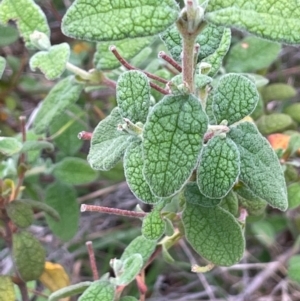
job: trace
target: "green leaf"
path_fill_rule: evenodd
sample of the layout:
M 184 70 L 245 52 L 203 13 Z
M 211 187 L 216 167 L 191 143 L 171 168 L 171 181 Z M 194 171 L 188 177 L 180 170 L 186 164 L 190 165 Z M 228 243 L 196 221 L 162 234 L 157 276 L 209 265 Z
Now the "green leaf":
M 292 119 L 289 115 L 281 113 L 273 113 L 270 115 L 264 115 L 259 118 L 256 122 L 256 124 L 258 128 L 262 135 L 268 135 L 274 133 L 282 132 L 288 129 L 290 129 L 294 128 L 294 123 Z
M 226 72 L 235 72 L 239 73 L 246 72 L 253 72 L 261 69 L 268 68 L 275 60 L 278 56 L 281 50 L 281 44 L 265 40 L 252 36 L 248 36 L 233 46 L 230 51 L 227 57 L 226 64 Z
M 130 189 L 135 196 L 139 199 L 145 203 L 152 204 L 159 202 L 159 198 L 153 195 L 148 184 L 145 179 L 142 171 L 144 162 L 143 157 L 143 151 L 142 146 L 140 142 L 135 142 L 130 144 L 125 153 L 124 160 L 124 169 L 125 173 L 126 181 Z
M 44 269 L 45 257 L 45 250 L 37 239 L 30 233 L 25 231 L 21 231 L 13 234 L 12 247 L 12 253 L 13 259 L 19 275 L 25 282 L 38 279 L 42 273 Z
M 261 220 L 257 221 L 251 225 L 251 229 L 257 240 L 258 240 L 265 246 L 269 248 L 271 248 L 276 242 L 276 236 L 277 234 L 272 224 L 267 220 Z M 249 216 L 247 219 L 248 220 Z
M 208 119 L 206 115 L 203 111 L 199 101 L 194 95 L 171 95 L 166 97 L 154 106 L 149 115 L 143 131 L 144 139 L 143 138 L 144 161 L 144 175 L 153 193 L 158 196 L 167 197 L 175 194 L 181 189 L 190 176 L 197 163 L 202 145 L 202 140 L 207 128 Z
M 121 64 L 116 58 L 109 50 L 109 47 L 112 45 L 116 46 L 120 54 L 125 60 L 129 60 L 139 53 L 144 48 L 149 45 L 153 38 L 151 37 L 144 37 L 140 38 L 130 39 L 125 39 L 118 41 L 111 41 L 98 43 L 94 57 L 94 64 L 96 67 L 96 69 L 105 70 L 109 70 L 113 69 L 118 68 Z
M 214 77 L 217 73 L 221 67 L 222 65 L 223 60 L 229 49 L 231 42 L 231 33 L 230 29 L 224 29 L 224 32 L 218 48 L 215 51 L 215 52 L 210 55 L 202 60 L 202 62 L 205 62 L 211 65 L 211 68 L 209 73 L 208 74 L 209 76 Z
M 124 261 L 132 255 L 137 253 L 141 255 L 143 259 L 143 264 L 145 265 L 151 256 L 155 249 L 156 245 L 156 241 L 147 239 L 143 236 L 138 236 L 127 246 L 123 253 L 120 260 Z
M 288 114 L 290 117 L 298 123 L 300 123 L 300 103 L 296 103 L 292 104 L 288 106 L 284 109 L 284 113 Z
M 61 182 L 72 185 L 77 185 L 90 183 L 96 179 L 98 175 L 98 173 L 90 167 L 86 160 L 74 157 L 65 157 L 63 160 L 53 166 L 53 175 Z
M 265 211 L 267 204 L 267 202 L 258 196 L 255 195 L 251 190 L 244 186 L 239 186 L 234 190 L 237 194 L 239 202 L 240 207 L 245 208 L 250 216 L 258 216 L 262 215 Z
M 10 276 L 4 276 L 0 275 L 0 301 L 14 301 L 16 300 L 15 295 L 13 283 Z
M 248 122 L 244 122 L 232 127 L 228 135 L 236 144 L 240 152 L 241 165 L 240 180 L 248 186 L 255 194 L 268 202 L 271 206 L 284 211 L 288 208 L 287 194 L 284 176 L 280 163 L 274 151 L 268 142 L 258 131 L 254 124 Z
M 92 168 L 98 170 L 109 170 L 116 165 L 117 162 L 122 159 L 126 149 L 130 142 L 131 137 L 123 131 L 118 130 L 118 125 L 123 123 L 123 120 L 120 114 L 120 109 L 117 107 L 112 110 L 111 114 L 99 123 L 95 129 L 92 136 L 90 150 L 87 159 Z
M 54 151 L 54 147 L 53 144 L 47 141 L 43 141 L 41 140 L 37 141 L 31 140 L 23 143 L 22 152 L 39 151 L 45 149 L 48 151 Z
M 32 0 L 3 0 L 0 4 L 0 22 L 5 24 L 12 20 L 16 21 L 19 30 L 24 40 L 27 47 L 31 47 L 33 46 L 30 40 L 30 36 L 35 30 L 44 33 L 48 36 L 50 35 L 50 30 L 47 21 L 46 17 L 40 7 Z
M 79 209 L 76 198 L 75 190 L 68 186 L 58 182 L 54 182 L 54 183 L 48 186 L 46 190 L 45 199 L 45 203 L 50 206 L 59 213 L 60 217 L 61 218 L 59 222 L 55 221 L 46 213 L 46 219 L 49 226 L 52 232 L 63 241 L 68 241 L 76 234 L 78 226 L 79 220 Z
M 0 80 L 2 76 L 5 69 L 6 63 L 6 61 L 4 57 L 0 56 Z
M 31 58 L 29 63 L 32 71 L 36 71 L 37 68 L 41 70 L 44 74 L 47 79 L 52 80 L 59 78 L 65 70 L 66 64 L 68 62 L 70 55 L 70 46 L 66 43 L 62 43 L 62 44 L 51 46 L 48 51 L 40 51 L 34 54 Z
M 55 85 L 50 91 L 44 100 L 35 118 L 33 126 L 36 133 L 43 133 L 53 121 L 54 118 L 62 113 L 69 106 L 77 101 L 84 86 L 80 84 L 73 81 L 73 75 L 62 80 Z
M 33 208 L 39 210 L 40 210 L 46 213 L 55 220 L 58 221 L 60 220 L 60 216 L 59 216 L 58 212 L 51 207 L 44 203 L 40 201 L 36 201 L 28 199 L 25 199 L 20 201 L 26 202 L 26 204 L 30 205 L 32 209 Z
M 143 259 L 141 255 L 142 254 L 132 254 L 132 255 L 125 260 L 124 260 L 122 268 L 122 274 L 117 276 L 116 279 L 116 285 L 121 286 L 126 286 L 133 281 L 140 272 L 143 266 Z
M 213 0 L 208 3 L 205 17 L 207 20 L 215 24 L 220 25 L 233 26 L 239 29 L 244 30 L 261 37 L 275 41 L 291 44 L 296 44 L 300 43 L 300 38 L 299 36 L 300 28 L 298 20 L 300 15 L 299 10 L 299 5 L 297 1 L 289 1 L 288 3 L 284 0 L 279 0 L 271 2 L 268 0 L 252 0 L 251 3 L 243 0 Z
M 22 147 L 22 145 L 17 139 L 10 137 L 0 137 L 0 153 L 1 153 L 6 156 L 11 156 L 21 151 Z
M 51 136 L 54 135 L 53 141 L 64 154 L 68 156 L 71 156 L 75 154 L 79 151 L 83 144 L 83 140 L 78 139 L 78 133 L 84 130 L 87 130 L 86 126 L 81 122 L 81 116 L 85 116 L 85 112 L 79 107 L 75 105 L 72 105 L 65 111 L 62 114 L 55 117 L 49 129 Z M 56 134 L 61 133 L 58 135 Z
M 224 120 L 227 120 L 230 125 L 242 119 L 248 115 L 250 115 L 255 108 L 259 99 L 259 95 L 255 85 L 252 81 L 245 77 L 237 74 L 227 74 L 220 79 L 218 83 L 217 90 L 214 94 L 213 102 L 213 106 L 214 114 L 218 123 L 220 123 Z
M 119 40 L 127 38 L 145 37 L 154 35 L 161 32 L 171 25 L 178 18 L 178 8 L 176 2 L 172 0 L 167 0 L 163 1 L 157 0 L 134 0 L 129 3 L 123 1 L 113 0 L 108 2 L 104 2 L 100 0 L 93 0 L 89 1 L 83 0 L 76 0 L 68 10 L 63 19 L 62 24 L 62 30 L 65 35 L 78 39 L 82 39 L 94 41 L 106 41 Z
M 220 204 L 220 207 L 229 212 L 234 216 L 237 217 L 239 212 L 239 207 L 237 195 L 232 190 L 225 196 L 227 197 L 223 198 Z
M 288 262 L 288 277 L 289 279 L 298 283 L 300 283 L 300 255 L 295 255 L 291 257 Z
M 19 34 L 17 29 L 12 26 L 5 26 L 1 24 L 0 25 L 0 47 L 8 46 L 9 45 L 13 43 L 19 38 Z
M 32 209 L 30 205 L 23 201 L 18 200 L 14 200 L 6 205 L 5 207 L 7 214 L 15 225 L 19 226 L 17 227 L 25 228 L 29 227 L 32 223 L 34 218 L 34 215 Z
M 299 206 L 300 204 L 300 183 L 298 182 L 292 184 L 287 187 L 288 197 L 289 209 L 293 209 Z
M 152 212 L 148 213 L 146 217 L 143 220 L 142 229 L 142 233 L 144 237 L 150 240 L 158 240 L 164 234 L 165 228 L 165 223 L 161 216 L 160 211 L 155 209 Z
M 220 199 L 226 196 L 226 195 L 231 189 L 237 180 L 240 172 L 240 157 L 238 149 L 234 142 L 229 138 L 218 136 L 216 136 L 209 140 L 209 141 L 203 148 L 200 159 L 200 163 L 197 170 L 197 182 L 200 190 L 206 197 Z
M 49 296 L 48 301 L 58 301 L 64 298 L 82 293 L 92 284 L 93 284 L 93 282 L 87 281 L 83 282 L 82 282 L 65 287 L 58 290 L 54 292 Z
M 95 281 L 93 284 L 88 287 L 78 300 L 79 301 L 114 301 L 115 289 L 114 285 L 107 281 Z
M 200 192 L 198 185 L 194 182 L 190 182 L 192 183 L 189 183 L 185 186 L 184 195 L 186 202 L 205 207 L 213 207 L 218 205 L 221 201 L 220 199 L 216 199 L 208 198 Z
M 132 123 L 140 122 L 145 123 L 147 118 L 150 105 L 150 86 L 149 81 L 146 75 L 140 71 L 133 70 L 123 73 L 119 78 L 117 84 L 116 92 L 117 100 L 120 112 L 123 118 L 128 118 Z
M 242 258 L 244 252 L 245 244 L 242 228 L 236 220 L 230 213 L 219 207 L 203 207 L 190 203 L 186 203 L 186 207 L 183 213 L 182 218 L 187 239 L 196 252 L 215 265 L 228 266 L 235 264 Z
M 287 84 L 281 83 L 275 83 L 267 86 L 262 89 L 261 92 L 263 100 L 267 103 L 273 100 L 284 100 L 292 98 L 296 96 L 297 94 L 297 90 L 292 86 Z
M 139 300 L 134 297 L 130 296 L 126 296 L 124 297 L 123 297 L 119 300 L 122 301 L 137 301 Z

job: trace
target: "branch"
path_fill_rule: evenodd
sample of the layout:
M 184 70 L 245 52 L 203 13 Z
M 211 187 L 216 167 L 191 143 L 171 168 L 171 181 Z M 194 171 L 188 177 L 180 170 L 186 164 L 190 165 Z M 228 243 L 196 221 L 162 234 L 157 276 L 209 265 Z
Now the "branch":
M 164 51 L 160 51 L 158 55 L 159 58 L 161 58 L 167 62 L 174 67 L 177 71 L 182 72 L 182 68 L 174 59 L 167 55 Z

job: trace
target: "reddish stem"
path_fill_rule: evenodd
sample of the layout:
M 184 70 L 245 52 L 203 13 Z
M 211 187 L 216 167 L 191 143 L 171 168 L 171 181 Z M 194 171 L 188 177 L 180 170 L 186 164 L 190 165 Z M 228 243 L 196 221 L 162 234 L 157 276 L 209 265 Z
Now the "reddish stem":
M 91 140 L 92 138 L 92 134 L 94 133 L 83 131 L 79 133 L 78 134 L 78 139 L 83 140 Z
M 92 241 L 87 241 L 86 244 L 89 256 L 90 264 L 93 275 L 93 280 L 95 281 L 99 279 L 99 276 L 96 263 L 95 256 L 92 244 Z
M 180 72 L 182 72 L 182 68 L 174 59 L 167 55 L 164 51 L 160 51 L 158 55 L 158 57 L 162 58 L 164 60 L 174 67 L 174 68 Z

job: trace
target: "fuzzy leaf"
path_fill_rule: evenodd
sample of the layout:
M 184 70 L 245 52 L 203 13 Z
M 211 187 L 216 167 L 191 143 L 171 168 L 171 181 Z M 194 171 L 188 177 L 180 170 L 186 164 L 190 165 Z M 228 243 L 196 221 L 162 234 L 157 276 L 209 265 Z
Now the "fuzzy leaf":
M 115 289 L 115 288 L 110 282 L 106 281 L 94 281 L 93 284 L 89 286 L 78 300 L 79 301 L 114 301 Z
M 61 218 L 59 222 L 55 221 L 46 213 L 46 219 L 49 226 L 52 232 L 57 236 L 64 241 L 68 241 L 76 234 L 78 226 L 79 218 L 79 208 L 77 203 L 76 196 L 74 189 L 68 186 L 58 182 L 54 182 L 54 183 L 47 187 L 46 192 L 45 199 L 45 203 L 50 206 L 58 212 Z
M 143 259 L 143 264 L 145 265 L 150 257 L 154 251 L 156 246 L 156 241 L 146 239 L 144 236 L 138 236 L 127 246 L 123 253 L 121 257 L 121 259 L 123 262 L 132 255 L 137 253 L 141 255 Z
M 274 113 L 270 115 L 264 115 L 259 118 L 256 123 L 257 126 L 262 135 L 268 135 L 274 133 L 282 132 L 286 130 L 294 128 L 294 124 L 293 120 L 289 115 L 281 113 Z
M 203 148 L 200 159 L 200 163 L 197 170 L 197 182 L 201 193 L 210 198 L 222 199 L 229 192 L 237 180 L 240 170 L 240 156 L 236 145 L 231 139 L 218 136 L 216 136 L 209 140 L 209 141 Z
M 13 246 L 12 253 L 15 264 L 17 269 L 20 276 L 25 282 L 38 279 L 42 273 L 44 268 L 45 258 L 45 250 L 37 239 L 31 234 L 25 231 L 21 231 L 13 234 Z
M 0 275 L 0 301 L 14 301 L 16 300 L 15 295 L 13 283 L 10 276 L 6 276 Z
M 267 0 L 253 0 L 250 2 L 243 0 L 211 0 L 208 4 L 205 17 L 209 21 L 218 25 L 233 26 L 239 29 L 244 30 L 264 38 L 290 44 L 300 44 L 300 26 L 298 21 L 300 16 L 299 8 L 299 4 L 297 0 L 288 1 L 284 0 L 271 1 Z
M 198 99 L 192 95 L 166 96 L 158 103 L 154 106 L 149 115 L 143 131 L 144 139 L 143 138 L 144 161 L 144 175 L 151 189 L 156 196 L 167 197 L 173 195 L 181 189 L 191 174 L 197 163 L 202 145 L 202 140 L 207 128 L 208 119 L 206 115 L 203 111 L 200 103 Z
M 130 142 L 130 136 L 124 132 L 117 129 L 118 125 L 123 123 L 123 120 L 120 114 L 120 109 L 117 107 L 112 110 L 111 114 L 99 123 L 95 129 L 91 141 L 91 145 L 89 153 L 87 159 L 92 168 L 98 170 L 110 170 L 122 158 L 124 154 L 126 149 Z
M 237 74 L 227 74 L 219 80 L 216 93 L 214 93 L 213 106 L 214 114 L 218 123 L 220 123 L 224 120 L 227 120 L 230 125 L 242 119 L 251 113 L 255 108 L 259 99 L 259 95 L 255 85 L 252 81 L 245 77 Z
M 236 217 L 238 216 L 239 208 L 238 199 L 236 193 L 235 194 L 232 190 L 225 196 L 227 197 L 223 198 L 220 204 L 220 207 L 229 212 L 234 216 Z
M 117 48 L 119 53 L 125 60 L 129 60 L 139 53 L 144 48 L 149 45 L 153 38 L 151 37 L 144 37 L 140 38 L 130 39 L 125 39 L 118 41 L 111 41 L 98 43 L 94 57 L 94 63 L 97 69 L 104 70 L 109 70 L 117 68 L 121 65 L 114 55 L 109 51 L 109 46 L 113 45 Z
M 63 19 L 62 24 L 62 30 L 65 35 L 78 39 L 82 39 L 94 41 L 106 41 L 119 40 L 127 38 L 145 37 L 154 35 L 164 30 L 172 24 L 177 18 L 178 14 L 178 10 L 176 2 L 172 0 L 167 0 L 163 1 L 157 0 L 135 0 L 130 2 L 114 0 L 110 1 L 92 0 L 76 0 L 68 10 Z
M 150 85 L 147 76 L 140 71 L 133 70 L 123 73 L 118 79 L 116 91 L 117 101 L 121 114 L 123 118 L 127 118 L 134 123 L 139 122 L 145 123 L 148 113 L 150 105 Z
M 218 205 L 221 201 L 221 199 L 216 199 L 208 198 L 200 192 L 198 185 L 194 182 L 191 182 L 186 185 L 184 192 L 184 196 L 187 202 L 190 203 L 201 206 L 206 207 L 213 207 Z
M 35 30 L 44 33 L 48 36 L 50 35 L 50 30 L 47 21 L 46 17 L 40 7 L 32 0 L 3 0 L 0 4 L 0 23 L 6 24 L 10 20 L 16 21 L 19 30 L 24 40 L 27 47 L 31 47 L 33 46 L 30 40 L 30 36 Z
M 49 51 L 40 51 L 36 53 L 31 57 L 30 62 L 30 67 L 32 71 L 36 71 L 37 68 L 41 70 L 44 74 L 47 79 L 52 80 L 59 78 L 65 70 L 66 64 L 68 62 L 70 55 L 70 46 L 66 43 L 61 43 L 63 44 L 55 45 L 50 47 Z
M 97 177 L 97 172 L 90 167 L 86 160 L 78 158 L 72 157 L 66 157 L 61 161 L 53 166 L 53 173 L 56 178 L 60 181 L 67 184 L 74 185 L 86 184 L 94 181 Z
M 255 194 L 268 202 L 271 206 L 279 209 L 285 211 L 288 206 L 286 186 L 283 172 L 278 159 L 275 153 L 268 142 L 258 131 L 254 124 L 248 122 L 244 122 L 232 127 L 228 135 L 236 144 L 240 152 L 241 165 L 240 180 L 248 186 Z
M 130 145 L 127 149 L 125 153 L 124 160 L 124 169 L 125 173 L 126 181 L 133 194 L 139 199 L 145 203 L 153 204 L 159 201 L 159 198 L 153 195 L 148 184 L 145 179 L 142 171 L 144 162 L 143 157 L 143 153 L 142 146 L 140 142 L 135 142 Z
M 292 184 L 287 187 L 288 197 L 289 209 L 293 209 L 299 206 L 300 204 L 300 183 L 298 182 Z
M 17 139 L 10 137 L 0 137 L 0 153 L 6 156 L 11 156 L 21 151 L 22 147 L 22 145 Z
M 291 85 L 286 84 L 282 83 L 273 83 L 275 84 L 270 84 L 262 89 L 261 92 L 263 100 L 267 103 L 273 100 L 286 100 L 295 97 L 297 94 L 297 90 Z
M 49 296 L 48 301 L 58 301 L 62 299 L 63 298 L 79 294 L 84 292 L 93 282 L 87 281 L 86 282 L 82 282 L 75 284 L 69 286 L 56 291 Z
M 2 76 L 6 65 L 6 61 L 4 57 L 0 56 L 0 80 Z
M 163 234 L 165 230 L 165 223 L 163 219 L 161 218 L 160 211 L 155 209 L 153 211 L 148 214 L 147 215 L 143 220 L 142 231 L 143 236 L 148 239 L 151 240 L 158 240 Z
M 81 92 L 84 86 L 73 81 L 73 75 L 62 80 L 55 85 L 50 91 L 44 100 L 38 112 L 34 121 L 34 129 L 36 133 L 43 133 L 52 122 L 55 117 L 59 115 L 69 106 L 76 102 L 79 97 Z
M 269 67 L 279 54 L 281 50 L 281 45 L 278 43 L 276 43 L 251 36 L 248 36 L 233 46 L 230 51 L 227 58 L 226 63 L 226 72 L 235 72 L 239 73 L 246 72 L 253 72 L 265 68 Z
M 122 274 L 117 276 L 116 279 L 116 285 L 125 286 L 132 282 L 140 272 L 143 266 L 143 259 L 141 255 L 142 254 L 132 254 L 132 255 L 125 260 L 124 259 L 122 270 Z
M 182 216 L 182 220 L 185 228 L 186 238 L 194 249 L 198 253 L 210 262 L 216 265 L 225 266 L 229 266 L 238 262 L 242 257 L 244 252 L 245 244 L 242 228 L 233 216 L 228 212 L 218 206 L 214 207 L 204 207 L 189 203 L 186 203 L 186 207 Z
M 14 200 L 6 205 L 5 209 L 6 209 L 7 214 L 13 222 L 13 223 L 19 227 L 23 228 L 27 228 L 28 227 L 32 224 L 34 217 L 32 209 L 30 205 L 25 202 L 27 201 Z

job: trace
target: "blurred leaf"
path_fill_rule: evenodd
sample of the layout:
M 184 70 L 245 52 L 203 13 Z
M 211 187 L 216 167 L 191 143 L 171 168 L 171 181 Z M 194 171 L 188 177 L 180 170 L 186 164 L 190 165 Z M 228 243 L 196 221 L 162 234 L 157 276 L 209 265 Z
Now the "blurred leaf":
M 33 212 L 31 206 L 24 201 L 18 200 L 14 200 L 6 205 L 5 207 L 7 214 L 15 225 L 22 228 L 26 228 L 30 226 L 33 222 L 34 218 Z
M 235 72 L 239 73 L 246 72 L 252 72 L 269 67 L 273 61 L 275 61 L 281 50 L 281 44 L 265 40 L 252 36 L 248 36 L 232 47 L 227 57 L 226 64 L 226 72 Z
M 28 152 L 34 150 L 38 151 L 41 150 L 45 149 L 48 151 L 54 151 L 54 147 L 53 144 L 47 141 L 28 141 L 24 142 L 21 152 Z
M 217 90 L 213 96 L 213 112 L 219 125 L 223 120 L 227 120 L 229 125 L 234 123 L 240 120 L 248 115 L 252 113 L 256 106 L 259 99 L 259 95 L 255 85 L 252 81 L 245 77 L 244 76 L 232 73 L 221 77 L 219 81 L 217 86 Z
M 126 296 L 124 297 L 123 297 L 119 300 L 122 301 L 137 301 L 139 300 L 134 297 L 130 296 Z
M 0 137 L 0 153 L 4 154 L 6 156 L 11 156 L 21 151 L 22 147 L 22 145 L 17 139 L 10 137 Z
M 255 120 L 256 120 L 263 115 L 264 115 L 265 111 L 264 103 L 261 97 L 262 96 L 260 96 L 256 106 L 254 110 L 251 114 L 250 116 Z
M 300 204 L 300 184 L 299 182 L 291 184 L 287 187 L 288 195 L 289 209 L 293 209 L 299 206 Z
M 188 241 L 197 253 L 213 264 L 223 266 L 229 266 L 235 264 L 242 258 L 245 247 L 245 242 L 243 232 L 241 227 L 235 218 L 228 212 L 218 206 L 214 207 L 204 207 L 189 203 L 186 203 L 186 207 L 183 213 L 182 218 L 185 230 L 186 237 Z
M 116 47 L 121 56 L 126 60 L 128 60 L 132 58 L 144 48 L 149 45 L 153 38 L 145 37 L 147 38 L 124 39 L 119 41 L 115 41 L 101 42 L 97 44 L 97 48 L 94 57 L 94 64 L 97 69 L 104 70 L 109 70 L 117 68 L 121 65 L 114 55 L 108 50 L 111 45 L 117 46 Z
M 264 245 L 268 247 L 270 247 L 276 242 L 275 237 L 276 239 L 276 233 L 272 225 L 266 220 L 259 220 L 252 224 L 251 227 L 253 233 L 258 240 Z
M 7 26 L 2 25 L 4 24 L 0 24 L 0 47 L 1 47 L 7 46 L 15 42 L 19 37 L 19 35 L 18 30 L 13 27 L 9 25 Z
M 237 180 L 240 172 L 240 157 L 238 149 L 234 142 L 229 138 L 216 136 L 211 139 L 206 144 L 201 153 L 199 165 L 197 169 L 197 183 L 202 194 L 209 198 L 220 199 L 226 196 Z
M 160 211 L 155 209 L 153 211 L 149 213 L 143 218 L 142 231 L 143 236 L 147 239 L 152 240 L 158 240 L 163 234 L 165 230 L 165 223 L 161 216 Z
M 295 103 L 291 105 L 286 107 L 284 110 L 284 114 L 285 113 L 292 117 L 292 119 L 296 121 L 298 123 L 300 123 L 300 103 Z
M 133 281 L 140 272 L 143 266 L 143 259 L 141 255 L 142 254 L 132 254 L 131 256 L 124 260 L 121 275 L 117 275 L 116 280 L 116 285 L 125 286 L 126 286 Z
M 45 258 L 45 251 L 40 243 L 33 235 L 25 231 L 21 231 L 13 234 L 12 249 L 12 253 L 13 259 L 19 275 L 25 282 L 38 279 L 42 273 L 44 268 Z
M 238 199 L 236 194 L 232 189 L 222 200 L 220 204 L 220 207 L 229 212 L 234 216 L 237 217 L 239 212 L 239 208 Z
M 114 301 L 115 292 L 115 288 L 110 282 L 106 281 L 95 281 L 88 287 L 78 300 L 79 301 Z
M 259 118 L 256 122 L 258 128 L 262 135 L 268 135 L 274 133 L 282 132 L 288 129 L 294 128 L 294 124 L 292 119 L 289 115 L 281 113 L 273 113 L 270 115 L 264 115 Z
M 86 160 L 74 157 L 65 157 L 63 160 L 53 166 L 53 173 L 56 178 L 60 181 L 67 184 L 74 185 L 87 184 L 97 179 L 98 173 L 90 167 Z
M 177 19 L 178 13 L 178 9 L 175 1 L 171 0 L 161 1 L 157 0 L 153 1 L 149 4 L 148 0 L 131 1 L 129 10 L 127 3 L 114 0 L 111 2 L 104 3 L 99 0 L 93 0 L 87 3 L 83 0 L 76 0 L 64 16 L 62 23 L 62 32 L 66 35 L 74 38 L 95 41 L 106 41 L 119 40 L 127 38 L 134 38 L 151 36 L 163 31 L 173 23 Z M 78 18 L 82 13 L 84 13 L 84 17 Z
M 50 91 L 46 97 L 43 101 L 41 106 L 39 109 L 33 124 L 36 133 L 43 133 L 49 126 L 53 122 L 54 118 L 62 113 L 69 106 L 77 101 L 83 88 L 84 87 L 73 80 L 73 76 L 69 76 L 56 84 Z
M 207 128 L 207 118 L 198 99 L 191 94 L 189 95 L 167 95 L 153 107 L 147 119 L 143 133 L 144 175 L 153 193 L 160 197 L 168 197 L 178 192 L 186 182 L 190 176 L 197 163 L 200 151 L 202 147 L 202 140 Z M 170 177 L 170 175 L 176 175 L 176 177 Z
M 117 102 L 119 107 L 120 113 L 123 118 L 128 118 L 132 123 L 140 122 L 145 123 L 147 118 L 150 106 L 150 86 L 149 81 L 146 75 L 140 71 L 136 70 L 132 70 L 123 73 L 118 79 L 116 90 Z
M 215 0 L 210 0 L 208 4 L 205 17 L 208 21 L 218 25 L 232 26 L 241 30 L 245 30 L 251 33 L 270 40 L 277 41 L 289 44 L 295 44 L 300 43 L 300 39 L 295 33 L 300 31 L 298 20 L 299 16 L 298 9 L 298 2 L 294 1 L 287 4 L 286 0 L 278 0 L 271 4 L 269 0 L 252 0 L 251 5 L 243 0 L 227 0 L 223 1 Z
M 70 280 L 64 268 L 59 264 L 54 263 L 50 262 L 45 262 L 44 270 L 42 274 L 39 279 L 45 287 L 46 287 L 52 292 L 54 292 L 69 285 L 70 285 Z M 71 298 L 64 298 L 64 299 L 60 301 L 67 301 Z
M 283 211 L 287 209 L 288 205 L 285 181 L 282 169 L 279 161 L 274 151 L 268 142 L 258 131 L 256 127 L 253 123 L 243 122 L 235 126 L 232 126 L 230 131 L 227 136 L 231 138 L 236 144 L 240 152 L 241 166 L 241 171 L 239 179 L 249 187 L 255 194 L 268 202 L 268 204 Z
M 36 71 L 37 68 L 41 70 L 44 74 L 47 79 L 52 80 L 59 78 L 65 70 L 66 66 L 70 56 L 70 46 L 66 43 L 62 43 L 62 44 L 51 46 L 48 51 L 40 51 L 34 54 L 30 59 L 30 67 L 32 71 Z
M 273 100 L 284 100 L 292 98 L 296 96 L 297 92 L 295 88 L 290 85 L 281 83 L 277 83 L 273 84 L 270 84 L 266 86 L 261 90 L 261 94 L 264 101 L 265 102 L 267 103 Z
M 288 277 L 289 279 L 298 283 L 300 283 L 300 255 L 293 255 L 289 260 L 287 266 L 288 264 Z
M 63 298 L 75 295 L 82 293 L 89 287 L 93 284 L 93 282 L 85 281 L 87 282 L 82 282 L 65 287 L 58 290 L 53 293 L 49 296 L 48 301 L 58 301 L 62 299 Z
M 100 122 L 95 129 L 91 141 L 91 145 L 89 153 L 87 159 L 92 168 L 98 170 L 109 170 L 116 165 L 116 164 L 123 156 L 126 149 L 130 142 L 131 137 L 123 131 L 118 130 L 118 125 L 123 123 L 123 120 L 120 114 L 120 109 L 117 107 L 112 110 L 110 115 Z
M 144 265 L 146 264 L 148 260 L 151 256 L 155 249 L 156 245 L 156 241 L 147 239 L 143 236 L 138 236 L 127 246 L 123 253 L 120 260 L 124 261 L 132 255 L 137 253 L 141 255 L 142 256 Z
M 0 80 L 2 76 L 6 66 L 6 61 L 4 57 L 0 56 Z
M 16 21 L 19 30 L 24 40 L 27 47 L 31 47 L 33 46 L 30 40 L 30 35 L 36 30 L 45 33 L 48 37 L 50 34 L 50 30 L 47 21 L 46 17 L 40 7 L 32 0 L 3 0 L 0 4 L 0 22 L 6 24 L 10 20 Z
M 0 275 L 0 301 L 15 301 L 15 295 L 13 283 L 10 276 L 6 276 Z
M 218 205 L 221 201 L 221 199 L 217 199 L 209 198 L 202 194 L 199 189 L 198 185 L 194 182 L 190 182 L 185 186 L 184 195 L 186 202 L 194 204 L 205 207 L 213 207 Z
M 46 192 L 45 199 L 45 203 L 50 206 L 58 212 L 60 216 L 60 222 L 55 221 L 46 213 L 46 219 L 49 226 L 55 235 L 64 241 L 68 241 L 76 234 L 78 226 L 79 218 L 79 207 L 77 203 L 75 190 L 71 187 L 58 182 L 55 182 L 47 187 Z

